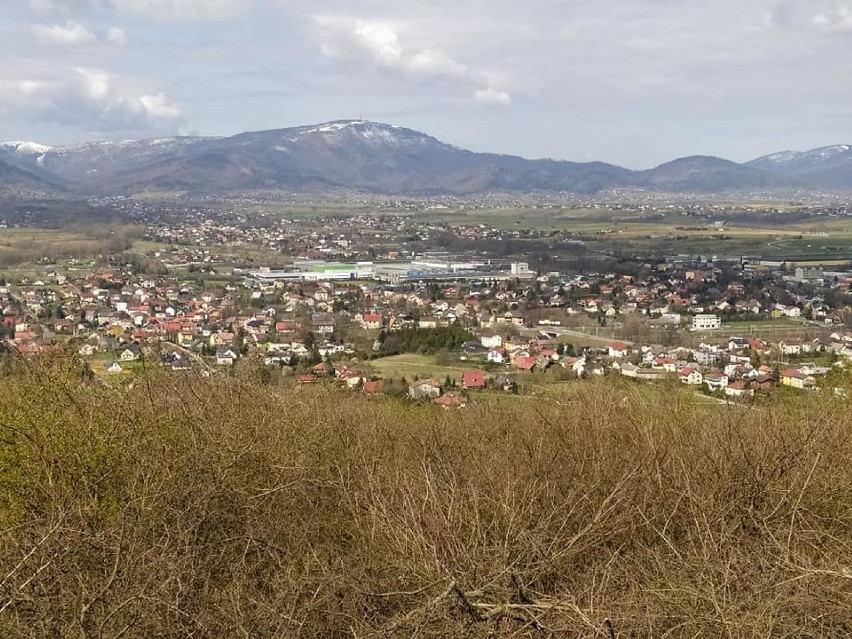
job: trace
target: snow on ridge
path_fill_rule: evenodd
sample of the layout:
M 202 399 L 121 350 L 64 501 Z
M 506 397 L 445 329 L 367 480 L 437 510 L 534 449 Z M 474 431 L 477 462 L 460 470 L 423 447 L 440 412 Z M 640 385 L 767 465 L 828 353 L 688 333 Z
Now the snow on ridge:
M 766 161 L 777 163 L 782 163 L 792 161 L 801 155 L 801 152 L 789 150 L 776 153 L 765 156 L 762 159 Z
M 371 144 L 398 146 L 417 144 L 426 144 L 434 140 L 430 136 L 398 126 L 358 119 L 360 120 L 339 120 L 297 129 L 285 138 L 286 142 L 293 143 L 300 141 L 304 136 L 321 135 L 333 140 L 338 133 L 347 132 Z
M 828 160 L 836 156 L 841 155 L 849 151 L 850 147 L 849 145 L 834 145 L 816 149 L 803 153 L 798 159 L 808 162 L 819 162 Z
M 53 147 L 33 142 L 25 141 L 10 141 L 0 143 L 0 147 L 6 148 L 18 153 L 27 154 L 43 154 L 53 150 Z
M 811 163 L 824 161 L 847 152 L 852 148 L 848 145 L 835 145 L 804 151 L 785 151 L 772 154 L 760 158 L 760 160 L 776 164 L 799 163 Z

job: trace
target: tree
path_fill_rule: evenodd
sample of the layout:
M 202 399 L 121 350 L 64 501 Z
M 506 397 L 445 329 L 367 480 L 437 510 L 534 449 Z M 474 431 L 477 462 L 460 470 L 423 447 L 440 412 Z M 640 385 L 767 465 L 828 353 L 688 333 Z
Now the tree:
M 316 336 L 312 331 L 308 331 L 304 339 L 304 344 L 307 349 L 313 349 L 316 344 Z
M 438 366 L 447 366 L 450 362 L 450 354 L 448 348 L 441 348 L 435 355 L 435 361 Z

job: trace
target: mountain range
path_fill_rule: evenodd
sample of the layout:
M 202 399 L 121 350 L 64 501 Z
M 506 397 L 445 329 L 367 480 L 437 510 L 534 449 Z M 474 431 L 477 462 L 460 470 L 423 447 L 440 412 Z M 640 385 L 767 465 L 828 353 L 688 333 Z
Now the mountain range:
M 842 145 L 802 152 L 775 153 L 743 164 L 705 155 L 678 159 L 649 170 L 636 171 L 601 162 L 580 163 L 547 159 L 531 160 L 514 156 L 466 151 L 411 129 L 360 120 L 344 120 L 317 125 L 239 134 L 231 137 L 178 137 L 119 142 L 98 142 L 56 148 L 30 142 L 0 142 L 0 192 L 41 192 L 78 197 L 156 192 L 183 192 L 193 194 L 236 194 L 263 190 L 316 191 L 343 191 L 385 194 L 428 195 L 448 194 L 471 195 L 492 192 L 571 192 L 592 194 L 618 187 L 672 193 L 717 193 L 767 191 L 824 190 L 852 192 L 852 146 Z

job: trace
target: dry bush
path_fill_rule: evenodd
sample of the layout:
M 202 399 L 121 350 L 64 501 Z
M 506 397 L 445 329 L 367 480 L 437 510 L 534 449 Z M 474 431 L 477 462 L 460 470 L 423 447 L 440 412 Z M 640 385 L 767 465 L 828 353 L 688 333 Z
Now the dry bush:
M 455 411 L 363 397 L 329 388 L 295 388 L 259 385 L 249 378 L 206 380 L 152 373 L 122 387 L 81 382 L 71 362 L 28 364 L 27 372 L 0 379 L 0 636 L 9 637 L 658 637 L 849 636 L 852 632 L 852 456 L 849 403 L 815 397 L 784 399 L 778 405 L 749 408 L 698 405 L 680 388 L 657 392 L 612 380 L 584 383 L 572 397 L 545 401 L 523 398 L 497 406 L 475 405 Z

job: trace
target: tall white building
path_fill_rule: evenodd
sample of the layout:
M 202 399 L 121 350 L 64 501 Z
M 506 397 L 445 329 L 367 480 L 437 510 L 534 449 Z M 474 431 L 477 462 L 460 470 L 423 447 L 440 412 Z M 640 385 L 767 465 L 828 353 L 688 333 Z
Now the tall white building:
M 717 315 L 709 314 L 700 314 L 693 317 L 692 330 L 709 330 L 721 328 L 721 320 Z

